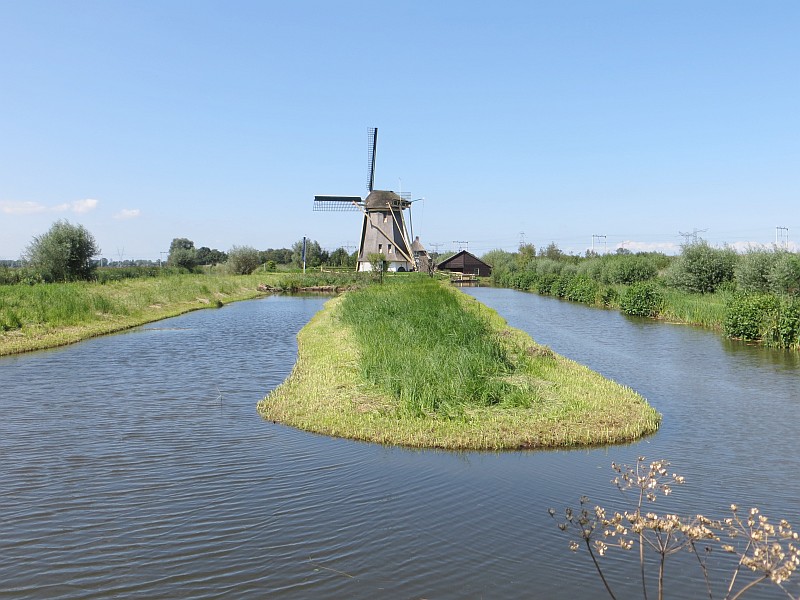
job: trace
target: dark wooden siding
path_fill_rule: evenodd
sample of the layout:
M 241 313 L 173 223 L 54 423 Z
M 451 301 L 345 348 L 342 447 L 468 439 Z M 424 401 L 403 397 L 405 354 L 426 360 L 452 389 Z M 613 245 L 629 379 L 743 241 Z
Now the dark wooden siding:
M 476 257 L 467 251 L 462 251 L 457 254 L 444 261 L 438 265 L 438 269 L 473 275 L 478 275 L 483 277 L 487 277 L 491 275 L 491 266 Z

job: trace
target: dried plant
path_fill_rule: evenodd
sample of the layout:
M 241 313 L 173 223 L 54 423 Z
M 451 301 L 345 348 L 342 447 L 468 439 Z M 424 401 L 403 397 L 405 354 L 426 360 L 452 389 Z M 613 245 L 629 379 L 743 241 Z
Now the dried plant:
M 637 549 L 643 598 L 648 599 L 647 557 L 655 554 L 657 565 L 657 598 L 663 600 L 666 557 L 686 550 L 696 557 L 709 599 L 713 600 L 714 596 L 708 568 L 708 559 L 715 548 L 734 556 L 736 563 L 727 585 L 724 600 L 736 600 L 761 582 L 771 582 L 791 599 L 798 600 L 800 596 L 793 596 L 784 585 L 800 563 L 798 535 L 784 519 L 776 527 L 754 507 L 743 517 L 736 505 L 731 505 L 731 516 L 720 520 L 712 520 L 702 515 L 683 517 L 673 514 L 661 514 L 645 509 L 662 495 L 667 497 L 676 485 L 684 484 L 684 478 L 668 471 L 669 463 L 663 460 L 646 463 L 644 457 L 639 457 L 634 467 L 612 463 L 612 468 L 616 474 L 612 481 L 622 493 L 633 492 L 637 497 L 632 510 L 611 512 L 600 506 L 592 507 L 588 497 L 581 497 L 579 509 L 566 508 L 563 520 L 559 520 L 554 509 L 549 510 L 550 515 L 557 520 L 559 529 L 573 535 L 568 547 L 574 552 L 585 546 L 604 586 L 611 598 L 616 596 L 602 568 L 601 558 L 613 547 L 629 551 Z M 738 582 L 744 572 L 753 574 L 746 583 Z

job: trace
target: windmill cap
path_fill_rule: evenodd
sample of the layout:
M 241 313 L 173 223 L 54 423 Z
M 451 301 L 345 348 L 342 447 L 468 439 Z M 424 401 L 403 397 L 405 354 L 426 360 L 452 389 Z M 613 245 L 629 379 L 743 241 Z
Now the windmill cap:
M 384 210 L 390 207 L 393 209 L 404 209 L 409 207 L 412 202 L 402 199 L 399 195 L 392 191 L 374 190 L 366 197 L 365 205 L 368 210 Z

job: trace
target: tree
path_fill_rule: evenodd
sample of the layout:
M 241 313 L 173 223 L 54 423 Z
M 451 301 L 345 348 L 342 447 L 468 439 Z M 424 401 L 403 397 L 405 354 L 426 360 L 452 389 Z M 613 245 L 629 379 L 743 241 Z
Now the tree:
M 713 293 L 720 284 L 732 280 L 738 257 L 734 250 L 727 247 L 719 249 L 712 247 L 704 240 L 682 246 L 682 254 L 671 266 L 669 271 L 665 277 L 666 282 L 670 285 L 689 292 L 698 293 Z
M 194 246 L 194 242 L 186 238 L 174 238 L 171 243 L 167 263 L 171 266 L 176 266 L 191 270 L 198 264 L 197 259 L 197 252 Z
M 81 225 L 74 225 L 65 220 L 60 220 L 55 222 L 47 233 L 34 237 L 32 242 L 25 251 L 25 259 L 39 272 L 43 280 L 49 282 L 62 281 L 89 280 L 92 276 L 97 263 L 92 262 L 92 257 L 100 253 L 100 249 L 91 233 Z
M 516 261 L 518 269 L 524 269 L 528 267 L 530 263 L 534 261 L 536 257 L 536 249 L 533 244 L 527 243 L 529 244 L 520 244 L 518 252 L 516 256 Z
M 213 265 L 226 262 L 229 259 L 227 254 L 216 249 L 213 249 L 203 246 L 196 250 L 196 260 L 198 265 Z
M 558 246 L 555 242 L 552 242 L 546 246 L 547 247 L 539 250 L 539 256 L 553 260 L 559 260 L 564 257 L 564 253 Z
M 352 259 L 353 255 L 347 252 L 347 251 L 344 247 L 340 247 L 330 254 L 328 262 L 331 266 L 348 267 L 354 267 L 356 262 Z
M 317 241 L 306 239 L 306 267 L 317 267 L 328 261 L 328 253 L 322 250 L 322 249 Z M 303 240 L 301 239 L 294 243 L 292 250 L 292 261 L 297 268 L 303 268 L 303 263 L 302 253 L 303 245 Z
M 233 246 L 228 253 L 228 259 L 227 263 L 229 270 L 233 273 L 243 275 L 250 274 L 256 270 L 260 264 L 260 257 L 258 249 L 248 246 Z

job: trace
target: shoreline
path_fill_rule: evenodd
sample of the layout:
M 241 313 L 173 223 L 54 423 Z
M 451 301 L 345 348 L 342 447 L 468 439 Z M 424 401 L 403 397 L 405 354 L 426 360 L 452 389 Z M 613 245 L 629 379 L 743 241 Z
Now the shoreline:
M 538 344 L 526 333 L 509 326 L 499 314 L 470 297 L 458 292 L 467 310 L 476 311 L 485 319 L 492 331 L 511 350 L 532 356 L 538 361 L 536 378 L 522 374 L 511 377 L 527 378 L 539 398 L 532 408 L 473 407 L 465 409 L 465 418 L 450 419 L 434 415 L 423 418 L 401 415 L 396 400 L 360 377 L 359 353 L 353 333 L 337 317 L 341 296 L 329 301 L 298 334 L 298 357 L 290 376 L 258 404 L 258 410 L 264 419 L 314 433 L 362 441 L 416 448 L 487 451 L 587 447 L 629 442 L 656 432 L 662 417 L 636 392 L 611 380 Z

